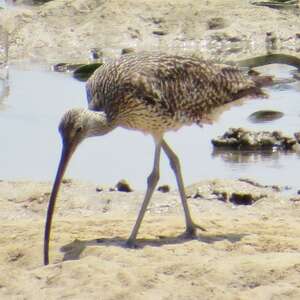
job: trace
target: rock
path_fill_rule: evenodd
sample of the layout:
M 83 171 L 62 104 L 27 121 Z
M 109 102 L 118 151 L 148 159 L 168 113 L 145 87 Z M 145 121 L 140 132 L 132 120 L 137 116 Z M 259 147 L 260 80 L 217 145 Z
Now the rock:
M 300 143 L 300 132 L 296 132 L 295 134 L 294 132 L 294 136 L 297 142 Z
M 227 33 L 223 32 L 214 32 L 214 33 L 210 35 L 210 38 L 215 41 L 218 42 L 222 42 L 237 43 L 243 41 L 243 38 L 241 36 L 231 35 Z
M 222 192 L 218 191 L 213 191 L 213 193 L 211 194 L 215 195 L 217 200 L 225 202 L 228 200 L 228 196 L 227 192 L 223 191 Z
M 167 193 L 171 190 L 170 189 L 169 185 L 163 185 L 159 186 L 157 190 L 163 193 Z
M 209 185 L 205 185 L 199 186 L 195 185 L 196 191 L 190 188 L 187 189 L 187 195 L 195 199 L 199 198 L 203 200 L 213 201 L 218 200 L 228 204 L 228 203 L 232 203 L 235 205 L 250 205 L 263 198 L 267 197 L 272 193 L 276 193 L 277 191 L 271 187 L 267 186 L 263 186 L 259 184 L 252 184 L 252 182 L 244 181 L 239 180 L 240 184 L 238 185 L 231 181 L 233 183 L 228 185 L 229 181 L 217 180 L 213 180 Z
M 293 145 L 292 150 L 298 154 L 300 154 L 300 143 L 295 143 L 297 144 Z
M 63 180 L 62 178 L 62 184 L 67 184 L 68 185 L 72 184 L 72 179 L 68 178 L 64 178 Z
M 100 186 L 97 186 L 96 188 L 96 192 L 100 192 L 104 191 L 104 188 Z
M 234 43 L 242 42 L 244 40 L 239 36 L 228 36 L 227 39 L 229 42 Z
M 257 111 L 251 114 L 248 118 L 251 122 L 255 123 L 268 122 L 282 118 L 284 115 L 285 114 L 279 111 L 267 110 L 259 110 L 261 111 Z
M 135 51 L 135 49 L 133 48 L 123 48 L 121 51 L 121 55 L 129 54 L 130 53 L 134 53 Z
M 252 194 L 248 193 L 232 193 L 229 199 L 229 201 L 233 203 L 233 204 L 240 205 L 250 205 L 254 203 L 254 202 L 258 200 L 259 199 L 255 199 Z
M 116 188 L 115 187 L 111 187 L 107 185 L 103 184 L 100 184 L 96 186 L 95 191 L 101 193 L 99 192 L 112 191 L 116 191 Z
M 273 32 L 267 32 L 266 35 L 265 40 L 266 46 L 266 50 L 268 54 L 272 54 L 274 50 L 275 51 L 278 50 L 278 40 L 276 34 Z
M 91 48 L 89 52 L 90 52 L 90 57 L 91 61 L 93 61 L 94 62 L 99 60 L 102 59 L 103 55 L 103 51 L 101 49 L 97 48 Z
M 289 200 L 292 202 L 299 204 L 300 202 L 300 196 L 294 196 L 296 197 L 291 197 Z
M 167 32 L 164 30 L 154 30 L 152 33 L 155 35 L 164 36 L 162 35 L 167 35 Z
M 59 72 L 66 72 L 67 70 L 67 63 L 58 63 L 56 64 L 51 67 L 52 71 Z
M 275 191 L 279 192 L 286 188 L 287 187 L 281 187 L 277 185 L 266 185 L 260 184 L 260 183 L 253 180 L 254 179 L 246 178 L 239 178 L 238 181 L 245 182 L 256 187 L 265 188 L 270 188 Z
M 219 29 L 224 29 L 222 28 L 226 27 L 226 22 L 224 18 L 220 17 L 216 17 L 209 19 L 207 23 L 209 31 L 210 30 Z
M 300 73 L 298 70 L 297 72 L 293 72 L 293 78 L 297 79 L 295 80 L 300 80 Z
M 53 1 L 51 0 L 12 0 L 13 4 L 22 5 L 41 5 L 48 2 Z
M 154 24 L 159 25 L 164 22 L 165 22 L 164 18 L 160 17 L 152 17 L 151 20 L 153 23 Z
M 139 29 L 131 28 L 133 27 L 128 27 L 127 30 L 128 28 L 128 32 L 131 38 L 134 39 L 141 39 L 142 37 L 141 33 Z
M 73 77 L 80 81 L 87 81 L 89 77 L 93 74 L 96 69 L 102 65 L 102 63 L 98 62 L 100 63 L 94 63 L 83 65 L 82 65 L 74 70 L 73 75 Z
M 231 128 L 221 136 L 214 139 L 212 139 L 212 144 L 216 147 L 232 149 L 239 150 L 265 150 L 269 149 L 286 150 L 294 150 L 294 147 L 297 143 L 296 139 L 289 136 L 285 136 L 279 131 L 268 132 L 268 131 L 253 132 L 242 128 Z
M 58 72 L 72 72 L 78 68 L 83 66 L 83 64 L 76 64 L 62 63 L 58 63 L 54 65 L 51 66 L 53 67 L 51 67 L 53 71 Z
M 266 6 L 270 8 L 277 9 L 297 9 L 298 7 L 298 0 L 270 0 L 268 1 L 255 1 L 250 3 L 253 5 L 262 6 Z
M 131 192 L 133 191 L 129 184 L 126 180 L 123 179 L 121 180 L 117 183 L 115 187 L 116 187 L 117 191 L 124 192 Z

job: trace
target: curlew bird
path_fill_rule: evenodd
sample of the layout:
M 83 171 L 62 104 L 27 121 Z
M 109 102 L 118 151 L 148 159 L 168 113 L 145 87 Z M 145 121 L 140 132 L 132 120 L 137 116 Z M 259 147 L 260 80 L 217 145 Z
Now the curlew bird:
M 86 84 L 89 109 L 77 108 L 67 111 L 60 122 L 59 129 L 62 139 L 62 152 L 48 207 L 44 240 L 44 264 L 49 264 L 49 242 L 52 219 L 55 203 L 61 181 L 68 163 L 76 148 L 85 138 L 104 135 L 118 127 L 142 131 L 144 133 L 152 135 L 155 145 L 153 169 L 147 180 L 147 190 L 136 222 L 127 243 L 128 246 L 134 246 L 137 234 L 148 205 L 159 179 L 159 165 L 161 149 L 165 152 L 175 175 L 184 212 L 186 229 L 185 234 L 191 237 L 195 235 L 197 228 L 203 229 L 194 223 L 191 216 L 186 198 L 179 160 L 176 155 L 164 139 L 164 133 L 171 130 L 176 130 L 185 125 L 209 123 L 213 120 L 212 116 L 218 108 L 248 95 L 263 95 L 258 79 L 246 76 L 238 69 L 231 66 L 216 64 L 193 57 L 141 53 L 139 54 L 128 54 L 104 64 L 95 71 Z

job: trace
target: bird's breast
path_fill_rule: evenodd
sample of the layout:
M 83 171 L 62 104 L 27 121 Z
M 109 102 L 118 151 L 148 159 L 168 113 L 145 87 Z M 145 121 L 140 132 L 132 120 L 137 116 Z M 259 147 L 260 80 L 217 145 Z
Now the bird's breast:
M 156 107 L 152 107 L 151 105 L 135 105 L 134 110 L 133 108 L 129 109 L 128 108 L 129 106 L 126 107 L 127 109 L 123 109 L 121 113 L 118 114 L 118 119 L 117 123 L 122 127 L 128 129 L 141 131 L 146 134 L 157 135 L 162 135 L 165 131 L 175 130 L 179 129 L 184 123 L 177 121 L 175 117 Z

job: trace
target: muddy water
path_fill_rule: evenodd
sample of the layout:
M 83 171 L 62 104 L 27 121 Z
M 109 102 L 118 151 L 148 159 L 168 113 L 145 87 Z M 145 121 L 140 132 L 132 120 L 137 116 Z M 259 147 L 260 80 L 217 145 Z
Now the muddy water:
M 285 185 L 300 188 L 298 173 L 300 165 L 299 155 L 292 153 L 214 152 L 210 140 L 230 127 L 245 127 L 257 130 L 281 130 L 286 133 L 300 132 L 300 83 L 294 83 L 267 89 L 270 95 L 269 99 L 251 100 L 241 106 L 234 107 L 223 115 L 214 125 L 206 125 L 202 128 L 196 126 L 186 127 L 176 132 L 166 134 L 166 139 L 181 158 L 183 172 L 186 184 L 190 184 L 198 180 L 209 178 L 229 178 L 250 177 L 263 183 Z M 0 138 L 1 142 L 0 159 L 0 179 L 12 179 L 53 180 L 60 155 L 61 143 L 57 128 L 60 118 L 64 111 L 71 107 L 86 106 L 84 84 L 77 81 L 67 74 L 60 74 L 42 70 L 22 70 L 11 67 L 7 95 L 0 100 Z M 127 178 L 134 188 L 141 189 L 145 187 L 146 178 L 151 169 L 153 161 L 153 142 L 151 137 L 135 132 L 118 129 L 104 137 L 92 138 L 83 143 L 73 157 L 67 171 L 67 177 L 91 181 L 101 184 L 114 185 L 120 178 Z M 252 112 L 264 109 L 280 110 L 285 114 L 283 118 L 268 123 L 252 124 L 247 118 Z M 169 184 L 175 187 L 175 181 L 164 156 L 161 165 L 161 183 Z M 263 70 L 281 77 L 291 77 L 291 68 L 283 66 L 271 66 Z

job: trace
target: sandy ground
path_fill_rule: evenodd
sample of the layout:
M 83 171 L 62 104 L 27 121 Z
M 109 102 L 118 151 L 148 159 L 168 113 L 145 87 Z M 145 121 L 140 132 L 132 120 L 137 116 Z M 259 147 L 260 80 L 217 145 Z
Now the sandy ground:
M 50 266 L 44 267 L 42 263 L 43 231 L 45 214 L 51 188 L 50 183 L 0 181 L 0 299 L 231 299 L 300 299 L 300 195 L 284 195 L 272 188 L 260 187 L 240 181 L 216 181 L 202 182 L 188 188 L 189 201 L 195 221 L 206 228 L 207 232 L 199 232 L 195 240 L 184 240 L 180 235 L 184 229 L 183 217 L 176 190 L 166 194 L 156 192 L 140 232 L 139 249 L 129 249 L 123 246 L 134 223 L 143 196 L 141 192 L 126 193 L 105 191 L 97 192 L 94 185 L 71 181 L 64 184 L 58 200 L 50 247 Z M 64 61 L 87 61 L 89 50 L 98 46 L 107 56 L 119 55 L 122 48 L 131 47 L 140 50 L 160 49 L 173 52 L 197 52 L 208 56 L 223 55 L 227 58 L 265 53 L 265 32 L 275 30 L 285 51 L 294 46 L 294 38 L 300 27 L 300 20 L 297 11 L 282 11 L 249 5 L 249 1 L 228 0 L 200 1 L 165 1 L 147 0 L 135 1 L 56 0 L 39 7 L 20 6 L 6 10 L 0 10 L 0 25 L 9 32 L 9 62 L 39 62 L 48 63 Z M 249 194 L 258 199 L 253 205 L 234 205 L 228 201 L 217 200 L 225 194 L 229 195 L 234 191 Z
M 221 59 L 227 59 L 265 53 L 265 40 L 266 32 L 275 32 L 279 40 L 279 48 L 283 47 L 284 53 L 297 48 L 295 44 L 295 34 L 300 32 L 300 25 L 299 10 L 278 10 L 260 6 L 251 5 L 250 1 L 230 0 L 197 1 L 191 0 L 180 1 L 176 0 L 105 0 L 56 0 L 34 8 L 26 6 L 19 6 L 5 10 L 0 10 L 0 27 L 4 27 L 9 33 L 10 46 L 9 53 L 11 62 L 23 61 L 40 62 L 83 62 L 88 60 L 90 49 L 95 47 L 100 49 L 105 56 L 115 56 L 120 54 L 122 48 L 132 47 L 137 50 L 159 50 L 178 53 L 184 52 Z
M 51 185 L 47 183 L 19 182 L 0 182 L 0 244 L 0 299 L 254 299 L 300 299 L 300 196 L 285 196 L 280 192 L 268 187 L 257 187 L 251 184 L 239 181 L 214 180 L 209 182 L 201 182 L 188 188 L 187 192 L 194 220 L 206 228 L 206 232 L 200 231 L 195 240 L 186 240 L 179 236 L 185 230 L 181 209 L 176 191 L 165 194 L 159 192 L 155 193 L 139 235 L 139 249 L 129 249 L 123 246 L 135 221 L 136 215 L 142 199 L 142 193 L 138 192 L 127 193 L 103 191 L 98 193 L 94 185 L 71 181 L 63 185 L 54 219 L 54 228 L 50 245 L 50 266 L 44 267 L 42 263 L 42 253 L 44 217 Z M 227 193 L 228 197 L 234 192 L 249 193 L 258 201 L 251 205 L 234 205 L 228 201 L 219 201 L 216 195 Z

